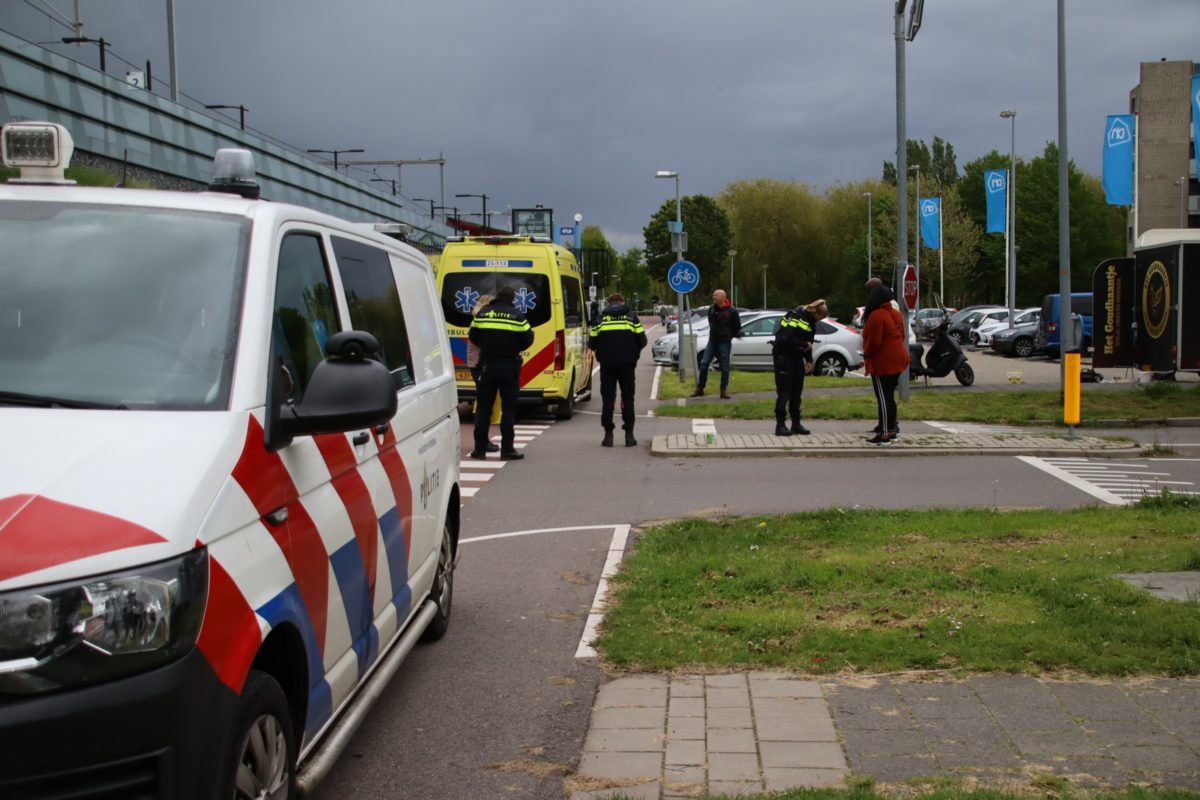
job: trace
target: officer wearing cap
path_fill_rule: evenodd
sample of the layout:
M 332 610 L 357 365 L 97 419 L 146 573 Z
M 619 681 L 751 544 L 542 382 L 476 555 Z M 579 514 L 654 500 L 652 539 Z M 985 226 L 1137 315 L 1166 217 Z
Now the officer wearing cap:
M 533 343 L 534 333 L 524 315 L 514 307 L 515 293 L 511 287 L 500 288 L 491 303 L 475 316 L 468 332 L 468 340 L 479 347 L 479 377 L 477 383 L 477 403 L 474 428 L 474 449 L 470 454 L 471 459 L 485 459 L 488 448 L 488 436 L 493 405 L 498 394 L 501 404 L 501 440 L 500 459 L 519 460 L 525 456 L 515 450 L 515 421 L 520 382 L 520 372 L 523 361 L 521 353 Z
M 628 308 L 622 295 L 615 292 L 608 297 L 608 306 L 603 310 L 599 323 L 590 330 L 589 347 L 595 352 L 600 365 L 602 409 L 601 422 L 605 432 L 601 446 L 613 447 L 614 413 L 616 392 L 619 385 L 621 396 L 621 409 L 626 447 L 637 446 L 633 433 L 635 420 L 634 401 L 636 367 L 641 351 L 647 344 L 646 334 L 636 314 Z

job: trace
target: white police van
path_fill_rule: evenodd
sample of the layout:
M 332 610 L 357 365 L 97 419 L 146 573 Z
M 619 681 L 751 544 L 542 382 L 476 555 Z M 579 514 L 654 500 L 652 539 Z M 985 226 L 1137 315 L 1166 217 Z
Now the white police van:
M 431 267 L 420 253 L 392 239 L 309 209 L 258 200 L 251 155 L 238 149 L 218 152 L 211 192 L 189 193 L 77 187 L 63 177 L 73 145 L 62 125 L 19 122 L 0 129 L 4 165 L 21 173 L 0 188 L 0 714 L 0 798 L 290 798 L 321 777 L 361 719 L 367 684 L 389 680 L 418 638 L 441 638 L 449 623 L 459 524 L 459 428 L 452 358 Z

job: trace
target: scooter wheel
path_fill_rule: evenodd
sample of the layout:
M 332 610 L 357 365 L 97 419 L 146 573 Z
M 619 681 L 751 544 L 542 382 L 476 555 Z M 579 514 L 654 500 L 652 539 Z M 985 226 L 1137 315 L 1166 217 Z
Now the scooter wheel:
M 975 380 L 974 371 L 968 363 L 964 363 L 955 370 L 955 376 L 962 386 L 971 386 Z

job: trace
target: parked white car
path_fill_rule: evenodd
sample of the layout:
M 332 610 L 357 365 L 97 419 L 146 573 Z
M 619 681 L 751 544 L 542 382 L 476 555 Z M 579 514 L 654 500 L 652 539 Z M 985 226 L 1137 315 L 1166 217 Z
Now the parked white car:
M 817 323 L 817 332 L 814 347 L 814 374 L 839 377 L 851 370 L 858 369 L 863 363 L 861 335 L 847 326 L 827 319 Z M 773 371 L 772 345 L 785 311 L 769 311 L 749 320 L 743 319 L 740 337 L 734 339 L 731 347 L 730 362 L 732 369 L 748 371 Z M 707 330 L 697 337 L 697 351 L 701 356 L 708 342 Z
M 993 335 L 999 331 L 1008 329 L 1009 325 L 1006 317 L 1000 320 L 987 320 L 982 322 L 969 334 L 973 343 L 982 347 L 989 346 Z M 1013 326 L 1018 326 L 1026 323 L 1037 322 L 1040 316 L 1040 308 L 1032 307 L 1016 311 L 1013 321 Z

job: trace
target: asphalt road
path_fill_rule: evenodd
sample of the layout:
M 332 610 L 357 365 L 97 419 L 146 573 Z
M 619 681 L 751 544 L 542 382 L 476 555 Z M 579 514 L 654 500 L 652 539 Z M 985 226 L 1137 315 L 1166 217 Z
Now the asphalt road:
M 665 459 L 651 456 L 646 446 L 654 434 L 691 431 L 693 420 L 647 417 L 655 372 L 646 349 L 638 376 L 638 447 L 600 448 L 599 396 L 579 406 L 574 418 L 565 422 L 525 412 L 520 421 L 526 460 L 486 466 L 464 460 L 464 484 L 478 491 L 464 500 L 461 556 L 450 632 L 440 643 L 419 646 L 369 716 L 351 746 L 313 797 L 323 800 L 339 798 L 563 798 L 563 779 L 578 759 L 596 686 L 607 678 L 596 659 L 576 657 L 615 531 L 630 525 L 633 545 L 638 529 L 657 521 L 693 516 L 779 514 L 818 508 L 1071 507 L 1099 502 L 1095 495 L 1014 457 L 889 457 L 886 452 L 867 458 L 754 457 Z M 1107 462 L 1109 471 L 1158 473 L 1148 481 L 1179 481 L 1171 488 L 1200 485 L 1200 428 L 1096 430 L 1172 447 L 1182 458 Z M 971 350 L 979 385 L 1009 385 L 1006 373 L 1020 369 L 1026 385 L 1053 385 L 1058 363 L 1006 359 Z M 761 429 L 767 423 L 717 420 L 721 432 Z M 1104 476 L 1086 464 L 1075 467 L 1080 480 L 1090 485 Z M 865 429 L 864 424 L 812 421 L 809 427 L 846 426 Z M 916 430 L 923 422 L 906 420 L 901 406 L 901 429 Z M 469 422 L 461 439 L 470 448 Z

